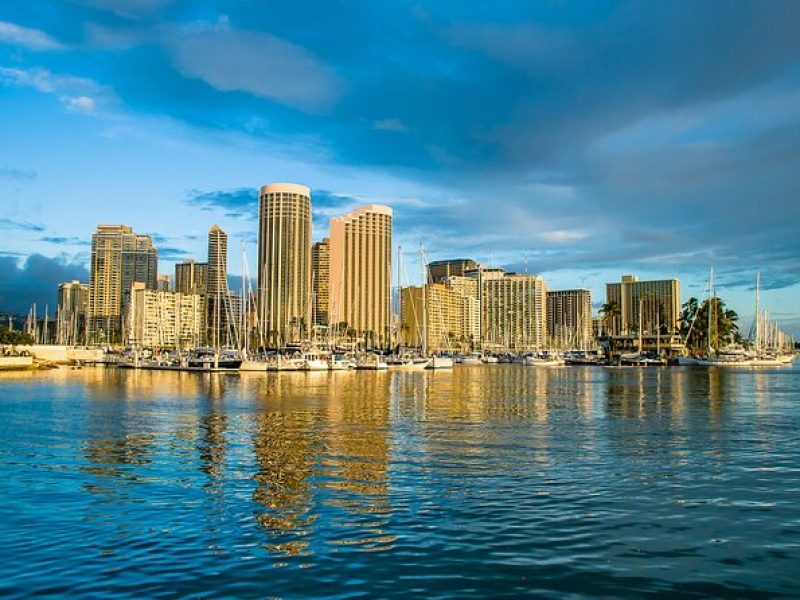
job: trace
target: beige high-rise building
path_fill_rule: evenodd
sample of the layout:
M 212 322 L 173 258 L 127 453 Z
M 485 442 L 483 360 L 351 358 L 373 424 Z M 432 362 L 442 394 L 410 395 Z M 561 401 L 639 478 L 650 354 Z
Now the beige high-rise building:
M 146 289 L 142 283 L 134 283 L 127 314 L 126 340 L 128 344 L 142 348 L 161 348 L 168 349 L 193 347 L 199 345 L 202 338 L 204 325 L 204 303 L 202 297 L 196 294 L 183 294 L 174 292 Z
M 463 299 L 463 328 L 461 334 L 461 338 L 472 346 L 480 343 L 480 289 L 478 280 L 472 277 L 460 276 L 448 276 L 444 281 L 446 286 L 462 295 Z
M 371 204 L 359 207 L 347 215 L 330 219 L 330 322 L 335 324 L 346 322 L 349 329 L 354 329 L 358 338 L 365 340 L 367 346 L 385 348 L 391 344 L 391 317 L 392 209 L 384 205 Z
M 463 276 L 477 281 L 478 294 L 479 332 L 478 340 L 480 343 L 484 339 L 483 312 L 483 282 L 492 279 L 499 279 L 504 277 L 506 273 L 504 269 L 496 267 L 490 267 L 478 264 L 475 268 L 465 270 Z
M 542 277 L 533 275 L 522 275 L 506 273 L 501 277 L 482 279 L 482 334 L 484 347 L 521 351 L 527 351 L 545 347 L 547 334 L 546 321 L 546 286 Z
M 307 338 L 310 332 L 311 320 L 311 255 L 312 223 L 310 189 L 302 185 L 287 183 L 277 183 L 263 186 L 260 191 L 259 224 L 258 276 L 260 325 L 263 329 L 263 338 L 268 346 L 277 347 Z
M 469 345 L 464 335 L 464 306 L 466 299 L 460 292 L 440 283 L 431 283 L 424 286 L 412 286 L 401 289 L 401 307 L 400 340 L 403 345 L 411 347 L 423 347 L 423 338 L 425 349 L 428 353 L 460 351 Z M 425 296 L 425 304 L 423 307 L 423 289 Z
M 130 227 L 122 225 L 99 225 L 92 237 L 91 274 L 89 313 L 89 335 L 91 343 L 117 343 L 122 341 L 124 311 L 129 300 L 133 282 L 143 283 L 147 289 L 157 289 L 157 250 L 149 236 L 135 234 Z
M 618 310 L 618 315 L 614 317 L 608 325 L 612 335 L 631 335 L 638 333 L 640 320 L 640 306 L 642 334 L 656 335 L 658 329 L 664 334 L 670 334 L 678 331 L 680 314 L 680 281 L 676 279 L 645 281 L 639 281 L 635 275 L 624 275 L 620 283 L 606 283 L 606 303 L 614 303 Z
M 58 293 L 57 324 L 56 333 L 56 343 L 63 345 L 77 345 L 86 343 L 86 336 L 87 318 L 89 307 L 90 285 L 75 280 L 59 284 Z
M 207 339 L 209 344 L 214 347 L 224 346 L 228 343 L 228 324 L 235 322 L 231 318 L 231 310 L 228 301 L 227 268 L 227 234 L 217 225 L 212 225 L 208 235 L 208 254 L 206 292 L 206 307 Z
M 199 263 L 194 260 L 187 260 L 175 265 L 175 291 L 179 293 L 205 295 L 207 289 L 208 267 L 208 263 Z
M 330 297 L 330 247 L 329 238 L 325 238 L 320 242 L 315 243 L 312 247 L 312 279 L 313 301 L 313 320 L 315 325 L 329 325 Z
M 572 349 L 587 349 L 592 339 L 591 292 L 586 289 L 547 291 L 547 316 L 549 345 L 559 348 Z

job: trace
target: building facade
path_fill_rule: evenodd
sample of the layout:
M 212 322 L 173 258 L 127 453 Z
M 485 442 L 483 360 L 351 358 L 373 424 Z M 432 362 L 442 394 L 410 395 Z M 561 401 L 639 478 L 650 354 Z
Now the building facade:
M 142 283 L 134 283 L 127 314 L 126 342 L 137 348 L 168 349 L 190 348 L 200 344 L 203 334 L 205 313 L 203 300 L 200 295 L 146 289 Z
M 259 221 L 258 280 L 260 325 L 263 329 L 263 338 L 269 347 L 278 347 L 307 338 L 310 332 L 311 318 L 311 255 L 312 223 L 310 189 L 305 186 L 288 183 L 264 185 L 260 190 Z
M 187 260 L 175 265 L 175 287 L 174 291 L 185 294 L 196 294 L 205 296 L 207 288 L 208 270 L 208 263 L 199 263 L 193 260 Z
M 328 237 L 312 245 L 312 279 L 313 301 L 313 323 L 316 325 L 325 326 L 329 324 L 330 297 L 330 241 Z
M 480 343 L 480 289 L 477 278 L 462 276 L 449 276 L 444 281 L 446 287 L 459 293 L 463 299 L 463 320 L 461 338 L 472 347 Z
M 592 339 L 591 292 L 587 289 L 574 289 L 570 290 L 547 291 L 547 329 L 549 345 L 556 348 L 571 349 L 589 349 Z
M 465 336 L 464 312 L 465 298 L 461 293 L 441 283 L 430 283 L 423 286 L 412 286 L 401 289 L 401 308 L 400 341 L 404 346 L 423 348 L 429 353 L 461 351 L 469 346 Z
M 330 323 L 347 323 L 348 328 L 354 330 L 358 339 L 363 339 L 368 347 L 387 348 L 391 342 L 391 317 L 392 209 L 387 206 L 372 204 L 359 207 L 347 215 L 330 219 Z
M 90 298 L 89 307 L 89 343 L 117 343 L 122 341 L 124 325 L 123 315 L 130 297 L 132 285 L 136 282 L 143 283 L 146 289 L 157 289 L 157 250 L 149 236 L 134 233 L 130 227 L 122 225 L 99 225 L 92 237 Z
M 62 345 L 86 345 L 90 291 L 90 285 L 74 280 L 59 285 L 58 292 L 57 322 L 56 331 L 56 343 Z
M 455 276 L 463 276 L 466 271 L 478 268 L 478 263 L 472 259 L 460 258 L 429 262 L 428 267 L 428 274 L 429 282 L 436 283 L 443 283 L 448 277 Z
M 546 312 L 546 286 L 542 277 L 534 275 L 522 275 L 505 273 L 502 277 L 491 277 L 482 279 L 482 294 L 481 311 L 482 341 L 485 348 L 521 352 L 545 348 L 547 339 Z
M 679 330 L 680 306 L 680 281 L 676 279 L 641 281 L 634 275 L 624 275 L 619 283 L 606 283 L 606 303 L 615 307 L 615 315 L 609 318 L 606 328 L 611 335 L 620 336 L 639 334 L 640 322 L 643 335 L 672 334 Z

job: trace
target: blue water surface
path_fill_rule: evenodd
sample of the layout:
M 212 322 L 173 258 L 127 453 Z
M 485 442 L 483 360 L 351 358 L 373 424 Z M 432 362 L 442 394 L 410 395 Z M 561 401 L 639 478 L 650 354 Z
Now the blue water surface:
M 0 597 L 43 595 L 113 597 L 364 597 L 677 596 L 800 596 L 800 369 L 750 370 L 686 368 L 623 369 L 585 368 L 538 369 L 516 365 L 486 365 L 436 372 L 352 372 L 225 375 L 137 371 L 98 368 L 0 375 Z

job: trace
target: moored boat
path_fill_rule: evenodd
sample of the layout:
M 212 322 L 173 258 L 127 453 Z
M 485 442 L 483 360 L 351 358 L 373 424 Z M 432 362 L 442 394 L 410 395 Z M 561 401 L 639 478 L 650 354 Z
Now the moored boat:
M 427 364 L 424 368 L 429 369 L 449 369 L 453 368 L 454 362 L 453 358 L 448 356 L 439 356 L 434 355 L 430 359 Z

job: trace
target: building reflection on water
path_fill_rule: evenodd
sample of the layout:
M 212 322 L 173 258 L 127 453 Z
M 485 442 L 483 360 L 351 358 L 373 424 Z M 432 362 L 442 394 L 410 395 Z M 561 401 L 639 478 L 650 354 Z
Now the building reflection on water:
M 389 496 L 389 468 L 390 458 L 389 419 L 392 373 L 371 373 L 362 378 L 348 377 L 338 386 L 330 386 L 327 407 L 322 462 L 323 486 L 325 490 L 325 504 L 338 512 L 337 520 L 342 532 L 330 543 L 374 551 L 389 550 L 396 538 L 387 528 L 393 511 Z
M 496 483 L 496 478 L 520 475 L 501 471 L 500 465 L 510 465 L 543 486 L 564 476 L 562 456 L 589 464 L 596 454 L 609 451 L 627 457 L 654 457 L 654 444 L 668 450 L 669 467 L 682 467 L 691 457 L 693 438 L 703 436 L 708 450 L 724 443 L 726 417 L 732 403 L 753 401 L 753 411 L 768 411 L 776 380 L 773 373 L 719 369 L 624 369 L 572 368 L 550 369 L 502 365 L 457 368 L 441 372 L 387 372 L 281 373 L 229 375 L 95 369 L 54 372 L 43 376 L 89 392 L 81 396 L 79 442 L 86 490 L 96 497 L 119 497 L 131 491 L 129 486 L 155 481 L 195 486 L 201 495 L 221 507 L 215 518 L 227 519 L 222 502 L 234 494 L 248 498 L 247 511 L 238 526 L 248 523 L 260 546 L 278 560 L 309 561 L 322 545 L 374 552 L 387 551 L 397 544 L 395 525 L 420 506 L 397 502 L 397 490 L 412 476 L 440 494 L 427 500 L 444 506 L 447 494 L 477 494 Z M 326 527 L 317 525 L 323 515 Z
M 253 477 L 257 485 L 252 496 L 258 507 L 255 514 L 256 522 L 267 534 L 266 548 L 274 552 L 289 555 L 295 555 L 306 551 L 309 545 L 309 537 L 312 532 L 311 527 L 316 517 L 313 510 L 311 478 L 314 472 L 318 447 L 313 425 L 315 418 L 312 413 L 305 411 L 290 412 L 271 412 L 255 415 L 256 428 L 253 445 L 258 471 Z

